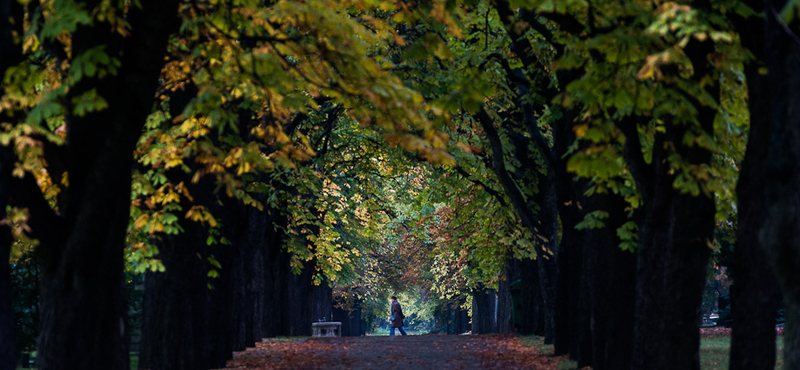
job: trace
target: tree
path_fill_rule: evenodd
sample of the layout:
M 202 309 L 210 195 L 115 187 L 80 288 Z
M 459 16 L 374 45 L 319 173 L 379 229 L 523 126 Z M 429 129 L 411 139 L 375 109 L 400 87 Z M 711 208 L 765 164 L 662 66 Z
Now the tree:
M 45 17 L 29 37 L 38 39 L 44 47 L 35 51 L 40 56 L 44 49 L 53 54 L 53 63 L 68 63 L 72 66 L 63 72 L 69 75 L 64 84 L 49 85 L 48 100 L 37 105 L 27 116 L 25 123 L 16 125 L 10 136 L 24 139 L 25 132 L 33 132 L 49 138 L 38 143 L 47 147 L 43 154 L 50 166 L 50 176 L 69 174 L 69 185 L 55 211 L 46 201 L 30 174 L 12 190 L 11 205 L 28 210 L 31 233 L 40 243 L 37 249 L 42 265 L 42 326 L 38 348 L 41 368 L 127 368 L 129 364 L 125 326 L 125 308 L 122 292 L 122 269 L 125 231 L 128 221 L 132 152 L 151 106 L 167 38 L 177 26 L 177 1 L 166 1 L 141 7 L 131 7 L 124 15 L 124 9 L 105 6 L 100 2 L 83 2 L 55 5 L 64 18 L 52 19 Z M 5 99 L 19 103 L 19 93 L 30 80 L 43 77 L 34 57 L 31 63 L 15 68 Z M 66 135 L 61 146 L 49 144 L 55 137 L 47 134 L 49 123 L 58 127 L 65 123 Z M 12 166 L 17 159 L 26 164 L 29 158 L 4 158 L 4 166 Z M 54 9 L 40 3 L 33 11 L 46 14 Z M 23 155 L 24 147 L 16 145 L 17 156 Z M 23 100 L 22 108 L 29 108 Z
M 768 119 L 773 113 L 770 101 L 772 82 L 768 76 L 758 72 L 767 60 L 765 21 L 759 17 L 742 15 L 735 19 L 737 31 L 742 39 L 742 43 L 753 55 L 753 60 L 746 61 L 744 68 L 747 84 L 749 118 L 751 122 L 746 155 L 742 164 L 737 187 L 739 215 L 733 261 L 734 282 L 731 291 L 731 313 L 733 320 L 731 347 L 730 369 L 735 370 L 773 367 L 776 361 L 775 328 L 777 303 L 779 288 L 759 236 L 765 227 L 769 209 L 765 202 L 767 183 L 767 156 L 770 150 L 772 126 Z M 752 10 L 764 14 L 765 7 L 761 3 L 745 2 Z
M 11 285 L 10 277 L 9 260 L 13 240 L 10 227 L 1 227 L 0 232 L 0 339 L 0 368 L 14 368 L 16 364 L 16 356 Z M 22 52 L 17 39 L 21 33 L 22 17 L 22 10 L 20 4 L 9 1 L 0 4 L 0 75 L 5 80 L 5 72 L 22 59 Z M 6 210 L 11 194 L 12 152 L 7 146 L 1 146 L 0 151 L 0 219 L 5 219 L 7 215 Z M 8 113 L 0 109 L 0 115 L 4 120 Z M 5 88 L 0 93 L 0 100 L 5 94 Z
M 800 367 L 800 338 L 797 327 L 800 315 L 800 291 L 797 284 L 798 251 L 796 222 L 797 188 L 800 172 L 797 167 L 797 140 L 800 123 L 796 114 L 800 79 L 800 44 L 797 37 L 800 26 L 797 16 L 798 9 L 796 4 L 780 1 L 770 1 L 763 3 L 748 3 L 755 11 L 764 13 L 763 23 L 741 24 L 741 35 L 760 63 L 748 65 L 747 74 L 751 119 L 750 142 L 746 158 L 746 170 L 742 185 L 743 189 L 753 190 L 747 200 L 758 205 L 742 211 L 742 217 L 751 220 L 758 218 L 761 206 L 765 216 L 762 222 L 755 221 L 751 227 L 758 227 L 758 243 L 751 236 L 743 241 L 753 243 L 735 252 L 753 256 L 754 279 L 769 279 L 769 275 L 758 264 L 758 245 L 760 244 L 774 272 L 784 298 L 786 318 L 784 364 L 786 368 Z M 752 329 L 746 332 L 767 341 L 775 334 L 762 323 L 754 323 Z M 774 357 L 771 345 L 759 346 L 759 353 L 753 356 L 753 364 L 765 363 Z M 768 290 L 754 294 L 743 291 L 746 297 L 767 303 L 771 298 Z M 733 365 L 742 367 L 750 365 L 746 358 L 741 358 Z M 746 342 L 737 334 L 733 342 L 738 346 Z M 763 176 L 759 177 L 758 168 L 764 166 Z

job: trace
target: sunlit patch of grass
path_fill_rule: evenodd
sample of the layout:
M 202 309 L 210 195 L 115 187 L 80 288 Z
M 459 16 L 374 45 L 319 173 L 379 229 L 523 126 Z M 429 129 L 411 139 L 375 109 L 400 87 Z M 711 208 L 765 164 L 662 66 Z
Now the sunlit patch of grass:
M 700 348 L 701 370 L 728 369 L 729 364 L 730 342 L 730 337 L 705 337 L 701 339 Z
M 702 337 L 700 347 L 701 370 L 727 370 L 729 367 L 729 358 L 731 337 Z M 781 369 L 783 366 L 783 337 L 781 336 L 776 339 L 777 353 L 777 358 L 776 369 Z
M 702 370 L 727 370 L 729 367 L 729 358 L 731 337 L 702 337 L 700 347 L 700 361 Z M 535 336 L 518 336 L 519 341 L 525 345 L 534 347 L 538 353 L 552 355 L 554 352 L 553 346 L 544 344 L 543 337 Z M 779 336 L 776 341 L 777 351 L 776 355 L 777 359 L 776 365 L 776 369 L 782 369 L 783 365 L 783 337 Z M 572 370 L 577 369 L 577 361 L 565 361 L 559 365 L 559 369 L 566 370 Z

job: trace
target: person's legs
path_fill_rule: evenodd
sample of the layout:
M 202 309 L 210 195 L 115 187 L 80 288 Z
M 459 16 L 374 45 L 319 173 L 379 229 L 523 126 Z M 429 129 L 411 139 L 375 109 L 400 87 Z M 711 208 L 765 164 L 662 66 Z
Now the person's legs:
M 391 327 L 393 328 L 390 328 L 390 334 L 388 335 L 393 336 L 395 335 L 395 328 Z M 402 329 L 401 327 L 401 331 L 402 333 Z
M 399 327 L 399 330 L 401 334 L 405 336 L 406 335 L 407 335 L 403 328 L 404 327 Z

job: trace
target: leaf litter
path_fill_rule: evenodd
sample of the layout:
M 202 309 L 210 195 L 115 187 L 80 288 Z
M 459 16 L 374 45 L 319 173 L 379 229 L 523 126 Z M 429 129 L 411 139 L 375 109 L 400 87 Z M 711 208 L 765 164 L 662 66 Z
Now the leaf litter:
M 523 344 L 515 335 L 411 335 L 407 336 L 378 336 L 331 338 L 285 339 L 268 339 L 252 348 L 234 354 L 233 360 L 229 361 L 225 370 L 298 369 L 427 369 L 434 370 L 457 369 L 516 369 L 557 370 L 566 357 L 555 357 L 550 354 L 538 352 L 536 348 Z

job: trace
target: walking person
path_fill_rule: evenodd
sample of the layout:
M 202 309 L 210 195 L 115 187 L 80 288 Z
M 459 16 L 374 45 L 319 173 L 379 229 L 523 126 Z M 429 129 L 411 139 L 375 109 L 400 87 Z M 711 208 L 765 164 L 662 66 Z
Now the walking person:
M 404 324 L 403 321 L 404 317 L 401 306 L 397 300 L 396 296 L 391 296 L 391 314 L 390 319 L 391 323 L 390 328 L 390 336 L 395 336 L 395 328 L 399 328 L 400 333 L 404 336 L 408 334 L 403 329 Z

